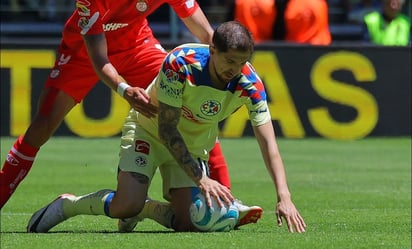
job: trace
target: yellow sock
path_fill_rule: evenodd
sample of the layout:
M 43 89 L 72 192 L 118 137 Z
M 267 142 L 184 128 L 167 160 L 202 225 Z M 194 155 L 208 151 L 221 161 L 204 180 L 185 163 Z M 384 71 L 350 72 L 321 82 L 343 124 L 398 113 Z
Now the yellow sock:
M 108 207 L 111 199 L 112 199 L 114 192 L 113 190 L 105 189 L 96 192 L 81 196 L 75 196 L 67 198 L 63 201 L 63 212 L 67 219 L 68 218 L 78 215 L 104 215 L 108 216 Z

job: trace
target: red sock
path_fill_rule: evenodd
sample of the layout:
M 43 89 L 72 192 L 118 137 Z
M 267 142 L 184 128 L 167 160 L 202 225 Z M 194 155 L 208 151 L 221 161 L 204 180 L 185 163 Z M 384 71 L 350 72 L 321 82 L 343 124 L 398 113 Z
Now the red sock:
M 35 148 L 28 144 L 23 141 L 23 136 L 19 136 L 10 150 L 0 172 L 0 209 L 2 208 L 11 196 L 19 184 L 25 177 L 29 171 L 34 161 L 36 155 L 39 149 Z
M 227 165 L 225 159 L 223 155 L 219 141 L 216 141 L 214 148 L 210 151 L 209 164 L 209 171 L 211 179 L 213 179 L 230 189 L 230 179 Z

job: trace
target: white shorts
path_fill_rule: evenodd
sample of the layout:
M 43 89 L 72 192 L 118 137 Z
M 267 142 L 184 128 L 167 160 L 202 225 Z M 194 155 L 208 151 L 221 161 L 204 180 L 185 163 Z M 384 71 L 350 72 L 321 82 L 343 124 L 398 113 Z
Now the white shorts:
M 193 181 L 179 165 L 167 149 L 158 138 L 154 137 L 140 126 L 136 125 L 132 128 L 133 124 L 129 123 L 129 129 L 123 131 L 123 135 L 121 139 L 121 147 L 119 155 L 119 170 L 127 172 L 134 172 L 148 176 L 150 183 L 158 167 L 159 168 L 163 182 L 163 195 L 165 199 L 170 201 L 169 190 L 175 188 L 198 187 Z

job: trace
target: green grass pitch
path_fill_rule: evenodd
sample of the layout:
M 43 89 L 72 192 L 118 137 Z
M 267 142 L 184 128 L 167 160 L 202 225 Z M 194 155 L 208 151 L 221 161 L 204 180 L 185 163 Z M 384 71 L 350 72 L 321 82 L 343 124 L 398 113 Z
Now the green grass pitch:
M 26 224 L 32 213 L 62 193 L 84 194 L 104 188 L 116 188 L 117 157 L 119 149 L 119 138 L 91 139 L 54 137 L 42 148 L 32 170 L 1 212 L 0 249 L 46 248 L 71 249 L 88 248 L 174 248 L 178 249 L 195 248 L 265 249 L 269 248 L 330 249 L 334 248 L 411 249 L 411 138 L 371 138 L 355 141 L 338 141 L 322 139 L 279 139 L 279 144 L 287 172 L 289 186 L 294 201 L 308 225 L 306 234 L 289 234 L 286 227 L 277 227 L 274 211 L 276 200 L 275 190 L 264 166 L 254 138 L 221 139 L 222 147 L 228 163 L 232 181 L 232 193 L 248 205 L 260 205 L 265 211 L 262 219 L 258 222 L 227 233 L 175 233 L 150 220 L 145 220 L 130 234 L 116 233 L 116 221 L 102 216 L 81 216 L 75 217 L 55 227 L 47 234 L 30 234 L 25 232 Z M 1 159 L 2 163 L 14 139 L 1 137 Z M 161 198 L 160 178 L 156 176 L 149 194 L 154 198 Z

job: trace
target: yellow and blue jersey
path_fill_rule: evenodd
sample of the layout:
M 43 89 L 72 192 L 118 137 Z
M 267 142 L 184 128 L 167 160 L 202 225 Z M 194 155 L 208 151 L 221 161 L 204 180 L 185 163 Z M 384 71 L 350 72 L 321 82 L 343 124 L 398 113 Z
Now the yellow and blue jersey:
M 240 74 L 228 82 L 224 90 L 213 88 L 208 67 L 210 55 L 208 45 L 196 44 L 185 44 L 174 49 L 168 54 L 163 63 L 157 78 L 152 83 L 147 90 L 152 99 L 154 105 L 158 105 L 158 101 L 182 109 L 182 116 L 178 124 L 178 128 L 191 152 L 200 156 L 212 148 L 219 131 L 218 123 L 233 113 L 243 105 L 247 107 L 252 125 L 257 126 L 272 121 L 267 104 L 267 97 L 263 83 L 250 63 L 246 63 L 243 67 Z M 157 117 L 149 119 L 142 115 L 138 115 L 138 124 L 157 138 Z

